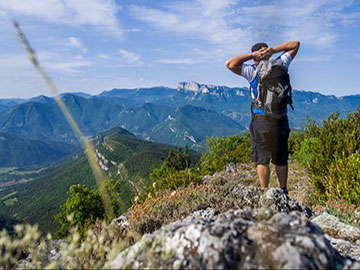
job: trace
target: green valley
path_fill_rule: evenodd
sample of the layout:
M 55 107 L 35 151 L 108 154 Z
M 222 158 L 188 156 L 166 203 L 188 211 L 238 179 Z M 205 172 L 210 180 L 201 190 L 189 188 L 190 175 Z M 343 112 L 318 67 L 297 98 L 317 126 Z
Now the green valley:
M 17 184 L 5 187 L 0 192 L 0 220 L 12 220 L 19 221 L 23 223 L 38 223 L 42 232 L 53 232 L 58 229 L 58 225 L 53 216 L 58 213 L 60 205 L 64 203 L 67 197 L 67 192 L 70 186 L 76 184 L 82 184 L 86 185 L 90 188 L 95 188 L 96 184 L 87 160 L 84 154 L 77 154 L 33 181 L 21 184 Z M 99 164 L 108 176 L 120 181 L 122 190 L 121 199 L 123 203 L 122 208 L 125 211 L 131 204 L 134 197 L 145 189 L 150 183 L 149 175 L 152 170 L 160 165 L 165 160 L 172 146 L 161 144 L 139 139 L 131 133 L 123 129 L 118 127 L 100 134 L 93 141 L 96 146 L 97 159 Z M 197 161 L 201 154 L 194 152 L 190 152 L 193 162 Z M 7 227 L 7 224 L 0 224 L 3 227 Z

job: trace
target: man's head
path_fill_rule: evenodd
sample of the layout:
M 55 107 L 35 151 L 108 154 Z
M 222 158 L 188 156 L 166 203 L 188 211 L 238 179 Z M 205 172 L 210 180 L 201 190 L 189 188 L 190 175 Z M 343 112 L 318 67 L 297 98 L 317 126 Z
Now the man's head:
M 265 43 L 257 43 L 253 45 L 251 49 L 252 53 L 258 51 L 259 51 L 264 48 L 268 48 L 268 45 Z M 259 60 L 254 60 L 255 64 L 257 65 L 259 62 Z M 267 58 L 266 60 L 268 60 Z
M 256 43 L 256 44 L 252 46 L 251 51 L 254 52 L 260 50 L 262 48 L 268 48 L 268 45 L 265 43 Z

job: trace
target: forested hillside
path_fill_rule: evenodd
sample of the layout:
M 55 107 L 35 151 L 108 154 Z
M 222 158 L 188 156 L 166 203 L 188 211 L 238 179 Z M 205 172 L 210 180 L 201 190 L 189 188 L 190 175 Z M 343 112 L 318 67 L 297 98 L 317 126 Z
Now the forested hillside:
M 21 222 L 38 223 L 42 231 L 49 231 L 53 232 L 58 228 L 58 224 L 54 219 L 54 215 L 59 212 L 60 205 L 63 204 L 67 197 L 66 193 L 71 185 L 78 184 L 82 184 L 86 185 L 90 188 L 95 188 L 96 184 L 89 165 L 85 155 L 81 154 L 72 157 L 63 164 L 53 170 L 46 175 L 40 178 L 27 183 L 13 185 L 0 189 L 0 195 L 3 199 L 0 203 L 0 215 L 9 218 L 15 219 Z M 111 177 L 120 181 L 121 187 L 121 199 L 123 203 L 122 209 L 125 211 L 130 206 L 134 196 L 140 193 L 149 185 L 150 181 L 149 176 L 151 171 L 162 163 L 167 156 L 172 147 L 167 145 L 155 143 L 139 139 L 129 132 L 121 128 L 114 129 L 98 135 L 95 141 L 98 157 L 98 162 L 102 164 L 104 171 Z M 194 160 L 198 159 L 199 155 L 193 151 L 192 156 Z M 107 164 L 105 169 L 105 159 Z

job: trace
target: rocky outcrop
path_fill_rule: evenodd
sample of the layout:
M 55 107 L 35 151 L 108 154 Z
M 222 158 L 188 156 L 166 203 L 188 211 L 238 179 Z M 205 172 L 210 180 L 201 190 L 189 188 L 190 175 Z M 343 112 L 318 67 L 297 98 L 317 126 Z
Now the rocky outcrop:
M 326 212 L 324 212 L 316 217 L 312 219 L 312 222 L 318 225 L 323 230 L 333 247 L 339 251 L 342 255 L 350 257 L 357 260 L 360 260 L 360 229 L 343 223 L 336 217 Z
M 184 268 L 188 269 L 201 268 L 217 269 L 240 268 L 270 268 L 297 269 L 301 268 L 322 269 L 358 269 L 360 264 L 339 254 L 332 246 L 319 227 L 298 212 L 287 213 L 283 212 L 277 213 L 269 217 L 263 214 L 264 210 L 231 210 L 223 214 L 218 213 L 212 209 L 198 211 L 181 221 L 174 222 L 150 234 L 144 235 L 141 240 L 118 255 L 108 267 L 113 268 L 154 268 L 167 269 L 172 268 L 177 269 Z
M 108 264 L 108 268 L 135 268 L 185 269 L 202 268 L 219 269 L 236 268 L 297 269 L 301 268 L 322 269 L 358 269 L 360 265 L 358 241 L 359 229 L 343 224 L 333 216 L 324 213 L 317 217 L 310 207 L 287 196 L 281 189 L 271 188 L 263 192 L 257 187 L 253 186 L 253 171 L 243 164 L 243 169 L 231 163 L 225 170 L 203 178 L 202 184 L 206 186 L 215 186 L 217 191 L 216 196 L 209 194 L 209 201 L 205 204 L 211 208 L 204 209 L 202 205 L 186 218 L 166 225 L 154 232 L 145 235 L 136 243 L 118 255 L 115 260 Z M 132 226 L 127 220 L 127 216 L 122 216 L 116 224 L 126 230 Z
M 116 218 L 111 221 L 111 225 L 114 226 L 119 227 L 121 229 L 126 229 L 129 225 L 128 221 L 130 214 L 128 213 L 126 213 L 120 216 L 121 217 Z
M 326 212 L 324 212 L 318 216 L 312 219 L 312 222 L 318 225 L 322 228 L 324 232 L 332 236 L 337 238 L 341 238 L 348 241 L 354 242 L 360 240 L 360 229 L 343 223 L 336 217 Z
M 261 198 L 260 201 L 260 206 L 265 208 L 269 208 L 275 212 L 282 212 L 299 211 L 304 213 L 307 218 L 309 218 L 313 216 L 313 212 L 311 208 L 304 204 L 296 201 L 295 200 L 290 198 L 280 189 L 270 188 L 265 193 Z

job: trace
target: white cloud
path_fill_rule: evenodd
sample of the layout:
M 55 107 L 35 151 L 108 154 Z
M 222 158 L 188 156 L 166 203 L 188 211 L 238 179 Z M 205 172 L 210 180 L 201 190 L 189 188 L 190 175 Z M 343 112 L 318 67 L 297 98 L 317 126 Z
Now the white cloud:
M 118 33 L 121 33 L 121 29 L 116 15 L 120 8 L 114 0 L 41 0 L 43 1 L 35 0 L 0 0 L 0 10 L 1 10 L 13 15 L 23 15 L 37 18 L 48 22 L 79 26 L 82 25 L 88 25 L 93 26 L 110 31 Z
M 352 56 L 356 59 L 360 59 L 360 52 L 354 52 L 356 53 L 352 53 Z
M 230 54 L 249 51 L 252 44 L 259 41 L 265 41 L 272 45 L 292 39 L 296 39 L 308 45 L 331 46 L 341 35 L 340 30 L 336 26 L 359 22 L 360 16 L 359 12 L 349 11 L 355 2 L 351 0 L 294 0 L 290 1 L 284 0 L 257 1 L 251 2 L 229 0 L 197 0 L 193 1 L 177 1 L 165 4 L 160 8 L 150 8 L 145 6 L 133 5 L 129 7 L 130 13 L 133 17 L 154 27 L 170 33 L 184 35 L 197 39 L 207 41 L 212 47 L 204 50 L 217 54 L 211 54 L 212 58 L 218 59 Z
M 52 52 L 41 51 L 37 53 L 37 56 L 41 65 L 43 66 L 45 70 L 50 71 L 50 76 L 62 74 L 71 75 L 77 75 L 83 73 L 85 69 L 93 65 L 92 62 L 79 57 L 78 55 L 73 56 L 69 56 L 57 54 Z M 24 80 L 32 79 L 33 78 L 41 80 L 38 74 L 30 62 L 25 53 L 21 54 L 8 53 L 6 54 L 0 54 L 0 61 L 0 78 L 11 78 L 16 75 L 16 76 L 23 77 Z
M 110 56 L 106 54 L 100 53 L 101 54 L 97 54 L 97 57 L 101 59 L 108 60 L 106 59 L 110 59 Z
M 139 61 L 141 57 L 141 56 L 135 53 L 128 51 L 124 49 L 119 49 L 119 54 L 121 55 L 125 62 L 131 64 L 136 63 L 140 63 Z
M 193 59 L 187 58 L 181 58 L 179 59 L 161 59 L 157 61 L 158 63 L 167 64 L 180 64 L 189 65 L 198 63 L 201 62 Z
M 0 70 L 0 77 L 4 77 L 5 78 L 9 76 L 11 77 L 16 74 L 21 75 L 25 77 L 31 77 L 35 75 L 36 75 L 36 73 L 32 66 L 30 62 L 27 58 L 25 54 L 18 54 L 11 53 L 7 54 L 0 54 L 0 67 L 2 67 Z
M 84 73 L 83 72 L 83 68 L 86 68 L 92 65 L 93 65 L 93 63 L 89 61 L 83 60 L 78 60 L 74 61 L 67 61 L 59 62 L 61 61 L 55 62 L 44 62 L 44 66 L 52 70 L 57 71 L 63 73 L 75 75 Z
M 141 32 L 142 30 L 138 28 L 131 28 L 127 29 L 124 29 L 124 32 Z
M 135 5 L 132 5 L 128 8 L 130 8 L 130 12 L 137 18 L 147 22 L 152 23 L 158 26 L 165 27 L 172 26 L 170 25 L 175 25 L 179 22 L 175 14 L 168 12 L 150 8 L 143 7 Z
M 69 45 L 80 50 L 84 52 L 87 52 L 87 47 L 84 46 L 79 38 L 73 37 L 69 37 L 68 39 Z

